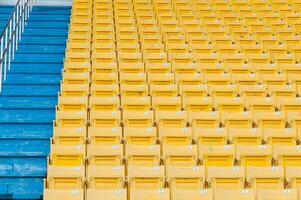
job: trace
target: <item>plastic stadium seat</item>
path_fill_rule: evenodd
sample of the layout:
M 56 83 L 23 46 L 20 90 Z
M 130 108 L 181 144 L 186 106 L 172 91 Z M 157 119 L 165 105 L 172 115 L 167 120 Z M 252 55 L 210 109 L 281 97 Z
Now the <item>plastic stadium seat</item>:
M 87 111 L 85 110 L 81 110 L 79 111 L 56 111 L 56 115 L 55 126 L 59 127 L 68 128 L 78 128 L 86 126 L 87 122 Z
M 117 96 L 119 93 L 119 88 L 118 84 L 96 84 L 92 83 L 91 86 L 90 91 L 92 96 Z
M 182 102 L 180 97 L 154 97 L 152 98 L 153 108 L 156 109 L 158 111 L 180 111 L 182 107 Z
M 207 86 L 203 84 L 198 84 L 200 85 L 179 85 L 179 92 L 183 99 L 186 97 L 205 97 L 207 94 Z
M 198 155 L 201 161 L 206 167 L 211 166 L 233 166 L 235 154 L 235 150 L 233 145 L 212 145 L 198 144 Z
M 120 83 L 125 84 L 132 85 L 136 85 L 145 84 L 146 82 L 146 74 L 144 73 L 120 73 Z
M 181 166 L 168 166 L 166 175 L 168 179 L 171 190 L 172 191 L 184 189 L 197 190 L 199 190 L 203 188 L 203 183 L 205 176 L 205 172 L 204 167 L 200 166 L 196 166 L 188 167 L 190 166 L 185 167 Z
M 169 128 L 159 127 L 158 132 L 159 138 L 162 144 L 165 145 L 190 145 L 192 142 L 192 132 L 191 128 L 188 127 L 184 128 Z
M 125 150 L 128 167 L 129 165 L 140 166 L 159 166 L 160 164 L 160 146 L 158 145 L 126 145 Z
M 297 130 L 294 128 L 264 128 L 263 130 L 263 134 L 265 141 L 266 141 L 270 144 L 277 145 L 294 145 L 296 144 L 297 136 Z
M 98 189 L 92 189 L 88 188 L 86 194 L 86 199 L 89 200 L 95 200 L 99 199 L 100 196 L 105 199 L 120 200 L 126 200 L 127 198 L 127 193 L 126 189 L 108 190 L 109 189 L 104 190 Z
M 212 190 L 208 189 L 192 190 L 194 189 L 176 189 L 171 192 L 171 199 L 174 200 L 183 200 L 187 199 L 188 196 L 190 198 L 188 199 L 197 200 L 212 200 L 213 198 L 213 194 Z
M 235 112 L 227 113 L 229 112 L 222 113 L 222 117 L 223 123 L 225 126 L 225 127 L 232 128 L 252 128 L 253 124 L 253 113 L 249 111 L 245 111 L 241 112 Z
M 147 199 L 148 200 L 169 200 L 170 198 L 170 193 L 169 189 L 131 189 L 130 192 L 130 199 L 133 200 Z
M 228 134 L 231 141 L 236 145 L 260 145 L 262 141 L 263 135 L 262 130 L 259 128 L 228 128 Z
M 146 111 L 150 109 L 151 103 L 150 97 L 121 97 L 121 101 L 122 109 L 125 111 Z
M 202 128 L 197 128 L 193 129 L 193 136 L 195 140 L 200 145 L 222 145 L 226 144 L 226 141 L 228 136 L 227 129 L 223 128 L 204 128 L 200 127 Z
M 265 84 L 270 85 L 285 85 L 287 83 L 287 79 L 285 75 L 281 73 L 279 74 L 261 74 L 260 77 L 261 81 Z
M 152 127 L 144 128 L 139 128 L 133 127 L 135 128 L 129 127 L 124 127 L 124 137 L 126 144 L 139 145 L 155 145 L 157 139 L 156 128 Z
M 122 136 L 122 131 L 121 127 L 106 128 L 102 128 L 88 127 L 88 140 L 90 144 L 103 145 L 111 145 L 118 144 L 121 142 Z
M 187 110 L 187 111 L 194 112 L 206 111 L 208 112 L 212 110 L 213 106 L 212 97 L 190 96 L 183 96 L 183 108 Z
M 271 97 L 253 96 L 249 96 L 245 98 L 246 100 L 246 105 L 248 109 L 248 110 L 258 112 L 266 112 L 270 111 L 271 112 L 275 111 L 276 107 L 276 99 L 275 97 Z
M 275 149 L 274 147 L 274 155 L 275 159 L 277 159 L 279 165 L 284 167 L 287 169 L 289 168 L 287 167 L 297 167 L 301 166 L 301 151 L 298 145 L 288 145 L 282 144 L 284 145 L 279 144 L 281 145 L 277 145 Z M 295 172 L 289 172 L 287 171 L 287 173 L 291 173 L 293 174 Z
M 271 166 L 263 167 L 253 166 L 249 166 L 246 171 L 247 177 L 247 181 L 251 184 L 254 189 L 283 189 L 284 185 L 284 170 L 282 167 L 278 166 Z
M 165 161 L 165 166 L 193 166 L 197 165 L 198 158 L 197 157 L 197 145 L 163 145 L 162 150 L 163 148 L 163 158 Z
M 216 189 L 215 192 L 215 199 L 218 200 L 231 200 L 229 199 L 237 200 L 235 199 L 239 200 L 241 199 L 248 200 L 255 200 L 256 192 L 251 189 Z
M 255 115 L 255 121 L 258 126 L 258 127 L 265 128 L 285 128 L 286 126 L 286 113 L 284 112 L 257 112 Z
M 298 198 L 297 190 L 293 189 L 281 189 L 277 190 L 273 189 L 257 189 L 257 199 L 260 200 L 293 200 L 297 200 Z
M 73 84 L 61 83 L 60 91 L 60 95 L 63 96 L 87 96 L 89 91 L 89 84 Z
M 287 114 L 287 120 L 291 125 L 292 127 L 299 128 L 301 127 L 300 113 L 295 111 L 288 111 Z
M 148 77 L 149 84 L 160 85 L 169 85 L 174 84 L 175 80 L 174 80 L 175 78 L 173 73 L 150 73 L 149 72 Z
M 54 144 L 65 145 L 82 145 L 85 143 L 86 135 L 86 129 L 84 128 L 65 128 L 53 127 L 53 136 L 52 140 Z
M 177 73 L 176 76 L 176 82 L 180 85 L 199 85 L 203 83 L 203 79 L 200 73 Z
M 82 166 L 84 163 L 85 154 L 85 150 L 84 145 L 58 145 L 52 144 L 51 146 L 49 162 L 50 165 L 59 166 Z
M 123 97 L 133 96 L 134 97 L 141 97 L 148 96 L 149 92 L 148 85 L 146 84 L 136 85 L 132 85 L 122 84 L 120 87 L 120 92 Z
M 297 112 L 301 110 L 301 99 L 298 97 L 288 97 L 282 96 L 284 97 L 278 97 L 277 100 L 278 108 L 279 106 L 280 110 L 287 111 L 293 111 Z
M 184 111 L 156 111 L 155 116 L 156 122 L 159 127 L 174 128 L 182 128 L 186 127 L 187 123 L 187 113 Z
M 272 147 L 269 145 L 237 145 L 236 148 L 236 157 L 239 161 L 240 159 L 240 164 L 247 167 L 250 166 L 271 166 L 272 152 Z
M 243 95 L 245 98 L 247 102 L 249 98 L 249 96 L 251 100 L 252 98 L 253 97 L 261 97 L 263 98 L 267 96 L 267 86 L 263 84 L 257 84 L 255 85 L 239 85 L 238 87 L 238 91 L 242 97 Z
M 150 87 L 150 93 L 152 97 L 174 97 L 178 95 L 178 86 L 176 84 L 166 85 L 155 85 L 151 84 Z
M 216 111 L 211 111 L 209 112 L 203 111 L 201 112 L 189 112 L 189 120 L 192 125 L 193 128 L 219 128 L 220 126 L 221 119 L 220 118 L 220 112 Z
M 124 154 L 123 146 L 119 144 L 109 145 L 98 145 L 91 144 L 87 145 L 87 154 L 89 165 L 94 166 L 112 166 L 121 165 L 123 160 L 123 152 Z
M 99 128 L 102 127 L 111 127 L 111 128 L 120 126 L 121 120 L 121 115 L 120 111 L 96 111 L 92 110 L 90 113 L 90 126 Z
M 242 97 L 215 97 L 214 104 L 215 102 L 215 107 L 221 112 L 242 112 L 244 109 L 244 103 L 245 99 Z
M 84 190 L 82 189 L 68 189 L 70 190 L 64 189 L 44 189 L 43 199 L 48 200 L 56 200 L 60 198 L 63 198 L 67 200 L 84 200 Z
M 57 166 L 49 165 L 47 171 L 47 178 L 46 187 L 52 189 L 79 189 L 83 188 L 85 176 L 85 167 L 83 166 L 75 166 L 77 167 L 69 166 Z
M 108 85 L 117 84 L 118 82 L 118 74 L 116 73 L 92 73 L 92 83 L 99 84 L 110 84 Z
M 178 73 L 195 73 L 197 72 L 197 68 L 194 62 L 194 59 L 192 54 L 188 53 L 174 53 L 170 51 L 169 52 L 169 59 L 171 63 L 173 72 Z
M 89 73 L 75 73 L 67 72 L 63 72 L 63 82 L 67 84 L 85 84 L 89 83 L 90 79 L 90 77 Z
M 170 73 L 171 71 L 171 64 L 169 62 L 159 63 L 152 63 L 146 62 L 145 64 L 145 68 L 147 72 L 155 74 L 162 73 Z
M 125 172 L 124 166 L 89 166 L 87 172 L 88 172 L 87 176 L 88 182 L 88 188 L 96 189 L 111 190 L 122 189 L 124 188 L 124 184 Z
M 215 190 L 222 189 L 240 189 L 244 187 L 244 177 L 245 179 L 244 167 L 240 166 L 209 166 L 208 169 L 208 173 L 207 177 L 211 182 L 211 187 L 215 189 Z
M 165 170 L 163 166 L 131 166 L 131 164 L 128 168 L 129 188 L 132 189 L 158 189 L 165 188 L 165 181 L 164 172 Z
M 152 127 L 154 118 L 154 115 L 152 110 L 148 110 L 150 111 L 123 111 L 123 122 L 124 126 L 129 127 L 143 127 L 147 128 L 148 127 Z
M 218 97 L 236 97 L 237 95 L 238 90 L 237 89 L 237 85 L 231 84 L 226 86 L 224 85 L 209 85 L 208 90 L 209 88 L 209 94 L 210 92 L 211 96 Z
M 232 74 L 232 82 L 236 84 L 239 84 L 240 86 L 247 85 L 255 85 L 259 83 L 260 81 L 259 74 L 253 73 L 249 73 L 251 74 Z
M 111 111 L 118 110 L 120 106 L 119 99 L 119 97 L 118 96 L 104 97 L 95 96 L 91 96 L 89 100 L 89 104 L 90 110 L 97 111 Z

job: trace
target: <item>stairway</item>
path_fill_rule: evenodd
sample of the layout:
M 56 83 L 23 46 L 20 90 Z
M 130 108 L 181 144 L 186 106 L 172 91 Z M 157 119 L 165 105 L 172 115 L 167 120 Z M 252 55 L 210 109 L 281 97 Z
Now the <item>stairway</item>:
M 14 6 L 6 5 L 1 5 L 0 3 L 0 34 L 1 34 L 11 14 L 13 7 Z
M 12 63 L 7 79 L 2 88 L 2 92 L 0 96 L 0 199 L 40 199 L 43 192 L 43 179 L 46 174 L 47 159 L 50 145 L 49 140 L 52 135 L 52 124 L 55 117 L 55 106 L 57 103 L 57 94 L 59 90 L 65 48 L 70 14 L 70 7 L 47 7 L 35 6 L 26 25 L 19 48 Z

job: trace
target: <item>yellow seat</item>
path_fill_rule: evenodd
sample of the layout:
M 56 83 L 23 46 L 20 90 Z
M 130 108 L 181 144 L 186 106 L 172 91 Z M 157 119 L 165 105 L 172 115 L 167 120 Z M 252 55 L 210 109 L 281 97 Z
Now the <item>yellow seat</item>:
M 270 144 L 277 145 L 295 145 L 297 140 L 297 130 L 294 128 L 264 128 L 263 130 L 263 134 L 265 141 L 266 141 Z
M 224 126 L 228 128 L 252 128 L 253 124 L 253 113 L 249 111 L 245 111 L 241 112 L 226 112 L 222 113 L 222 118 Z
M 81 189 L 84 187 L 85 171 L 85 167 L 83 166 L 75 166 L 77 167 L 71 166 L 57 166 L 49 165 L 47 168 L 47 177 L 46 188 L 53 189 Z
M 255 85 L 259 83 L 260 82 L 259 75 L 255 73 L 245 74 L 240 74 L 242 73 L 238 74 L 232 73 L 232 82 L 235 84 L 239 84 L 240 86 L 244 86 L 244 85 L 248 86 L 251 85 Z
M 165 161 L 165 166 L 192 166 L 190 167 L 197 165 L 198 160 L 197 155 L 197 145 L 166 145 L 164 144 L 162 148 L 163 152 L 162 154 Z
M 125 127 L 141 127 L 145 128 L 152 127 L 152 126 L 154 122 L 154 115 L 152 110 L 141 111 L 131 110 L 125 110 L 127 111 L 123 111 L 123 123 Z
M 150 87 L 150 93 L 152 97 L 174 97 L 178 95 L 178 86 L 176 84 L 166 85 L 155 85 L 151 84 Z
M 176 73 L 196 73 L 198 69 L 197 68 L 194 62 L 194 59 L 192 54 L 188 53 L 173 53 L 169 51 L 169 60 L 171 63 L 173 72 Z
M 109 190 L 93 189 L 88 188 L 86 194 L 86 199 L 89 200 L 95 200 L 99 199 L 100 196 L 105 199 L 123 200 L 126 200 L 127 198 L 127 193 L 126 189 Z
M 211 166 L 233 166 L 234 162 L 235 154 L 235 150 L 233 145 L 216 145 L 206 144 L 208 145 L 202 144 L 198 144 L 198 155 L 201 161 L 206 167 Z
M 244 187 L 245 182 L 244 181 L 245 177 L 244 168 L 243 166 L 208 166 L 208 171 L 207 178 L 210 180 L 211 184 L 211 188 L 216 189 L 214 190 L 223 189 L 240 189 Z
M 145 84 L 146 82 L 146 74 L 144 73 L 120 73 L 120 83 L 125 84 L 132 85 L 136 85 Z
M 149 92 L 149 89 L 147 84 L 135 85 L 121 84 L 120 88 L 120 92 L 123 97 L 141 97 L 148 96 Z
M 221 79 L 218 75 L 211 75 L 214 74 L 220 74 L 224 72 L 225 70 L 221 60 L 218 59 L 216 55 L 212 54 L 208 55 L 204 54 L 197 58 L 196 62 L 197 68 L 198 66 L 198 71 L 208 74 L 211 74 L 210 77 L 206 78 L 204 76 L 205 80 L 212 80 L 213 79 L 212 76 L 213 76 L 217 79 Z M 216 82 L 211 82 L 214 83 Z M 219 80 L 215 80 L 217 81 Z
M 203 74 L 204 81 L 206 84 L 219 85 L 229 85 L 231 82 L 231 76 L 227 73 L 221 73 L 217 74 L 213 73 L 209 73 L 207 74 Z
M 47 189 L 45 188 L 44 190 L 43 199 L 48 200 L 84 200 L 84 190 L 82 189 Z
M 52 141 L 54 144 L 65 145 L 82 145 L 85 143 L 86 135 L 86 129 L 84 128 L 63 128 L 53 126 L 53 134 Z
M 244 98 L 242 97 L 215 97 L 215 103 L 214 101 L 215 106 L 219 111 L 224 112 L 242 112 L 244 109 Z
M 213 97 L 236 97 L 238 92 L 237 85 L 231 84 L 229 85 L 210 85 L 208 86 L 209 92 Z
M 104 127 L 98 128 L 92 127 L 88 127 L 88 140 L 90 144 L 101 145 L 111 145 L 118 144 L 121 142 L 122 136 L 122 131 L 121 127 L 107 128 L 102 128 Z
M 158 111 L 180 111 L 182 107 L 182 102 L 180 97 L 153 97 L 152 100 L 153 105 L 152 107 Z
M 84 73 L 65 72 L 64 71 L 62 75 L 63 79 L 63 82 L 67 84 L 85 84 L 89 83 L 90 79 L 90 77 L 89 73 L 84 72 Z
M 182 86 L 183 85 L 200 85 L 204 82 L 203 81 L 202 77 L 200 73 L 177 73 L 176 76 L 176 83 L 177 83 Z
M 271 85 L 285 85 L 287 83 L 287 79 L 285 75 L 286 74 L 281 73 L 279 74 L 261 74 L 260 76 L 261 82 L 268 85 L 268 86 Z
M 123 155 L 124 153 L 123 146 L 119 144 L 109 145 L 108 145 L 89 144 L 88 146 L 87 144 L 87 151 L 88 165 L 93 166 L 118 166 L 123 164 Z
M 230 140 L 236 145 L 260 145 L 262 141 L 263 135 L 262 130 L 259 128 L 228 128 L 228 132 Z
M 293 189 L 257 189 L 257 199 L 260 200 L 297 200 L 298 198 L 297 190 Z
M 166 52 L 151 53 L 147 53 L 147 52 L 143 54 L 143 58 L 144 62 L 151 64 L 161 64 L 166 63 L 168 59 L 167 54 Z
M 255 121 L 258 127 L 265 128 L 286 128 L 287 123 L 286 122 L 286 113 L 284 112 L 270 112 L 264 111 L 262 112 L 256 112 L 254 116 L 255 117 Z
M 193 129 L 193 136 L 198 145 L 222 145 L 226 144 L 227 138 L 228 136 L 227 129 L 223 128 L 207 128 L 197 127 Z
M 159 139 L 163 145 L 188 145 L 192 144 L 192 132 L 191 128 L 188 127 L 184 128 L 171 128 L 159 127 L 158 130 Z
M 176 128 L 182 128 L 186 127 L 187 123 L 187 113 L 184 111 L 156 111 L 155 114 L 155 118 L 156 122 L 159 127 Z
M 151 105 L 151 101 L 150 97 L 146 97 L 146 96 L 144 97 L 121 97 L 121 101 L 122 109 L 125 111 L 148 111 L 150 109 Z
M 145 66 L 146 71 L 152 74 L 165 73 L 170 73 L 171 71 L 171 63 L 167 62 L 161 63 L 151 63 L 147 62 L 146 61 Z
M 203 166 L 191 166 L 193 167 L 185 166 L 168 166 L 166 171 L 166 176 L 169 182 L 170 187 L 171 191 L 180 190 L 199 190 L 203 188 L 204 184 L 203 182 L 205 177 L 205 171 Z
M 96 111 L 114 111 L 119 109 L 120 105 L 119 101 L 119 97 L 118 96 L 104 97 L 95 96 L 91 96 L 89 102 L 90 111 L 91 110 Z
M 124 187 L 125 171 L 125 167 L 121 165 L 122 166 L 88 166 L 87 175 L 88 184 L 87 187 L 92 189 L 107 190 L 112 190 L 123 189 Z
M 92 73 L 92 83 L 97 84 L 106 84 L 110 85 L 114 84 L 118 84 L 118 74 L 116 73 L 94 73 L 96 72 Z
M 187 197 L 192 200 L 212 200 L 213 198 L 213 193 L 211 189 L 202 189 L 198 190 L 190 189 L 176 189 L 172 191 L 171 192 L 171 199 L 174 200 L 183 200 L 187 199 Z
M 169 200 L 170 198 L 170 193 L 169 189 L 130 189 L 130 199 L 133 200 L 139 200 L 143 199 L 150 200 Z
M 246 171 L 247 177 L 247 181 L 251 184 L 252 188 L 257 189 L 255 190 L 262 189 L 283 189 L 284 187 L 284 170 L 282 167 L 278 166 L 267 166 L 263 167 L 255 166 L 249 166 Z
M 216 189 L 214 195 L 215 193 L 215 199 L 218 200 L 255 200 L 256 192 L 251 189 Z
M 208 90 L 206 85 L 204 84 L 200 84 L 198 85 L 179 85 L 179 92 L 182 97 L 183 97 L 183 101 L 188 97 L 205 97 L 207 94 L 207 90 Z
M 85 154 L 85 150 L 84 145 L 58 145 L 52 144 L 51 147 L 50 152 L 49 165 L 58 166 L 82 166 L 84 163 Z
M 160 85 L 169 85 L 174 84 L 175 80 L 174 74 L 172 73 L 150 73 L 149 72 L 148 77 L 149 84 Z
M 132 165 L 135 166 L 159 166 L 160 164 L 160 145 L 137 145 L 127 144 L 125 148 L 125 154 L 127 161 L 128 166 Z
M 238 87 L 238 91 L 242 97 L 243 95 L 245 98 L 247 102 L 249 98 L 250 97 L 261 97 L 263 98 L 267 96 L 267 86 L 263 84 L 257 84 L 255 85 L 239 85 Z
M 119 93 L 119 85 L 117 84 L 98 84 L 92 83 L 91 86 L 90 91 L 92 96 L 104 96 L 102 97 L 106 96 L 109 97 L 113 96 L 117 96 Z
M 219 128 L 220 126 L 221 119 L 220 116 L 220 112 L 216 111 L 211 111 L 209 112 L 203 111 L 201 112 L 189 112 L 189 120 L 192 125 L 192 127 L 193 129 L 198 128 Z
M 259 96 L 248 96 L 244 99 L 246 99 L 246 105 L 248 109 L 249 110 L 255 112 L 271 112 L 275 111 L 276 107 L 276 101 L 275 97 L 269 97 L 263 96 L 265 97 Z
M 56 118 L 54 124 L 55 126 L 65 128 L 79 128 L 83 127 L 87 125 L 87 112 L 86 110 L 72 111 L 61 111 L 57 110 L 56 113 Z
M 183 108 L 188 111 L 191 112 L 198 112 L 202 111 L 202 112 L 206 111 L 209 112 L 212 110 L 213 106 L 212 97 L 208 97 L 188 96 L 184 97 L 183 95 Z
M 274 155 L 275 159 L 277 159 L 279 165 L 284 167 L 285 169 L 286 167 L 287 174 L 294 174 L 294 172 L 289 172 L 287 169 L 290 167 L 300 167 L 301 165 L 301 150 L 299 146 L 300 145 L 292 145 L 280 144 L 274 147 Z
M 89 92 L 89 84 L 70 84 L 61 82 L 60 91 L 60 95 L 63 96 L 87 96 Z
M 92 110 L 91 112 L 90 110 L 90 126 L 98 128 L 109 127 L 114 128 L 112 127 L 117 127 L 120 125 L 121 121 L 121 114 L 119 110 L 115 111 L 96 111 Z
M 119 68 L 120 72 L 131 73 L 140 73 L 144 71 L 144 64 L 142 61 L 142 54 L 138 52 L 133 52 L 135 53 L 119 53 L 118 56 L 119 64 Z
M 158 189 L 165 188 L 165 177 L 164 173 L 165 171 L 164 166 L 135 166 L 129 165 L 128 170 L 129 185 L 129 189 Z
M 130 127 L 124 127 L 124 137 L 126 144 L 139 145 L 155 145 L 156 143 L 157 138 L 156 129 L 153 127 L 144 128 Z
M 237 145 L 236 148 L 236 157 L 240 162 L 240 164 L 246 167 L 251 166 L 271 166 L 272 158 L 272 147 L 269 145 Z
M 301 110 L 301 101 L 299 97 L 293 97 L 295 96 L 289 97 L 282 96 L 277 98 L 277 102 L 278 106 L 280 109 L 281 110 L 289 112 L 289 111 L 298 112 Z

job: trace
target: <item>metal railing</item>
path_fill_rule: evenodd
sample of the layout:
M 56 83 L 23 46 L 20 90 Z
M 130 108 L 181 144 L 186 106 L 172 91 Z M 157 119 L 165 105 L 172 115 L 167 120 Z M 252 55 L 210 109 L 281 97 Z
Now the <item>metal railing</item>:
M 25 24 L 33 7 L 37 0 L 18 0 L 2 32 L 0 35 L 0 93 L 2 90 L 2 83 L 6 80 L 7 72 L 11 66 L 11 62 L 15 56 L 15 52 L 18 48 L 18 44 L 21 40 L 21 36 L 24 31 Z

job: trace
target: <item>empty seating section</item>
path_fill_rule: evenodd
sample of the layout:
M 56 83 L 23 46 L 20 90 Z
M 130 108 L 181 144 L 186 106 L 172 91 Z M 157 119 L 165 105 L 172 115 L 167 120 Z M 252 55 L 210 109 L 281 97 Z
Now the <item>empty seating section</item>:
M 59 199 L 63 194 L 64 199 L 94 200 L 99 198 L 125 200 L 168 200 L 201 199 L 232 200 L 236 199 L 261 200 L 301 200 L 301 72 L 301 0 L 254 0 L 250 1 L 200 0 L 74 0 L 69 31 L 63 75 L 54 125 L 54 131 L 48 163 L 48 174 L 45 183 L 44 199 L 49 200 Z

